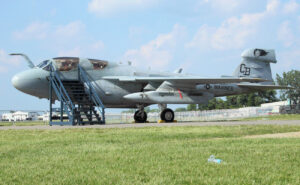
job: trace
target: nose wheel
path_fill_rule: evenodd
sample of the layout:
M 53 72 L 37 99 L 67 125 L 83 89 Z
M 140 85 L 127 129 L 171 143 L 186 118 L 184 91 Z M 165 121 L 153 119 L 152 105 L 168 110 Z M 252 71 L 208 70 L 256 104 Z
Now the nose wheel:
M 167 108 L 165 109 L 161 112 L 160 118 L 161 116 L 161 120 L 165 121 L 166 122 L 173 122 L 174 120 L 174 116 L 175 118 L 174 113 L 171 109 Z

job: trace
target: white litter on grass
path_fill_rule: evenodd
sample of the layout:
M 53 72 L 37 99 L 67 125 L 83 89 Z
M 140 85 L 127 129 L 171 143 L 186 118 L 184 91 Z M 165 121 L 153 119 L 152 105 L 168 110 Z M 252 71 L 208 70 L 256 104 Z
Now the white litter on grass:
M 208 162 L 220 164 L 222 161 L 221 159 L 216 159 L 214 155 L 212 155 L 208 158 Z

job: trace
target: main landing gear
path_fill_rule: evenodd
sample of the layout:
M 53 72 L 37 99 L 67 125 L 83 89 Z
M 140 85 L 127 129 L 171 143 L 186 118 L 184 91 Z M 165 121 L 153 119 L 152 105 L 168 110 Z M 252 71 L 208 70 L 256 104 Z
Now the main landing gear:
M 167 122 L 173 122 L 174 120 L 175 115 L 173 111 L 174 110 L 169 109 L 166 104 L 160 104 L 158 105 L 161 112 L 160 117 L 162 121 Z
M 144 106 L 138 106 L 138 110 L 136 111 L 134 115 L 134 119 L 136 123 L 145 123 L 147 120 L 147 114 L 144 110 Z
M 174 121 L 174 117 L 175 117 L 174 113 L 171 109 L 167 108 L 162 111 L 160 116 L 161 120 L 165 121 L 166 122 L 172 122 Z
M 173 122 L 175 117 L 174 111 L 168 108 L 167 107 L 165 104 L 160 104 L 159 107 L 161 111 L 160 115 L 160 119 L 165 122 Z M 144 110 L 144 106 L 140 105 L 138 105 L 138 110 L 136 111 L 134 115 L 134 119 L 136 123 L 143 123 L 147 122 L 147 114 Z

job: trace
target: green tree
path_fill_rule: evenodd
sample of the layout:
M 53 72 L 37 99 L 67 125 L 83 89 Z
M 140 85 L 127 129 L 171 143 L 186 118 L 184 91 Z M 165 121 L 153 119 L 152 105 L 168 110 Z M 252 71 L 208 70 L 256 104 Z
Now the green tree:
M 238 107 L 237 105 L 238 109 L 239 107 L 243 107 L 247 105 L 248 103 L 249 98 L 248 100 L 248 98 L 249 94 L 240 94 L 242 95 L 237 95 L 237 103 Z
M 227 107 L 227 102 L 226 102 L 220 98 L 214 98 L 210 100 L 209 101 L 207 105 L 203 104 L 198 104 L 198 110 L 207 110 L 222 109 L 226 109 Z
M 160 112 L 160 110 L 158 109 L 152 109 L 148 112 Z
M 235 95 L 231 96 L 227 96 L 225 102 L 223 99 L 219 98 L 214 98 L 209 101 L 207 105 L 199 104 L 198 106 L 198 110 L 206 110 L 223 109 L 227 109 L 238 108 L 248 106 L 258 106 L 262 104 L 263 103 L 268 103 L 278 101 L 275 90 L 266 90 L 268 91 L 263 91 L 247 94 Z
M 187 110 L 187 109 L 183 107 L 178 107 L 180 108 L 176 108 L 175 111 L 176 112 L 183 112 Z
M 200 110 L 208 110 L 208 108 L 207 104 L 198 104 L 197 109 Z
M 218 99 L 214 98 L 212 100 L 211 99 L 207 105 L 207 109 L 210 110 L 216 109 L 217 100 Z
M 187 107 L 187 111 L 193 111 L 197 110 L 197 108 L 196 104 L 189 104 Z
M 179 107 L 175 109 L 175 112 L 182 112 L 186 111 L 186 108 L 182 107 Z
M 292 70 L 288 72 L 284 72 L 282 75 L 282 78 L 280 75 L 276 74 L 276 79 L 278 84 L 284 86 L 290 86 L 294 88 L 295 89 L 291 89 L 281 90 L 280 92 L 280 96 L 281 100 L 285 100 L 289 99 L 290 100 L 292 104 L 299 104 L 300 102 L 300 71 L 296 70 Z
M 237 98 L 239 97 L 235 96 L 227 96 L 226 98 L 227 108 L 231 109 L 234 108 L 238 108 L 239 106 L 238 105 Z
M 122 111 L 122 113 L 133 113 L 137 110 L 133 109 L 129 109 Z
M 144 107 L 144 111 L 147 113 L 149 113 L 151 111 L 150 107 Z

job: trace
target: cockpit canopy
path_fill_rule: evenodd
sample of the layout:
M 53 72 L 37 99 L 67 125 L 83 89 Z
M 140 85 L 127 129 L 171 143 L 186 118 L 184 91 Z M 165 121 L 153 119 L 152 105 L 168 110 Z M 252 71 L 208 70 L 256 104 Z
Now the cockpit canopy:
M 59 71 L 65 71 L 76 70 L 78 66 L 79 62 L 79 58 L 75 57 L 58 57 L 53 59 L 55 63 L 56 67 Z
M 37 65 L 37 67 L 41 68 L 47 71 L 50 71 L 50 65 L 49 67 L 50 61 L 48 60 L 46 60 Z
M 53 58 L 53 60 L 46 60 L 36 66 L 50 72 L 50 63 L 53 62 L 57 70 L 65 72 L 68 71 L 72 71 L 77 69 L 79 63 L 84 64 L 83 67 L 89 70 L 101 70 L 105 68 L 108 64 L 108 62 L 103 60 L 92 59 L 88 59 L 80 60 L 79 58 L 75 57 L 56 57 L 58 58 Z
M 100 70 L 105 68 L 108 64 L 108 62 L 103 60 L 89 59 L 88 58 L 89 61 L 92 65 L 94 70 Z

